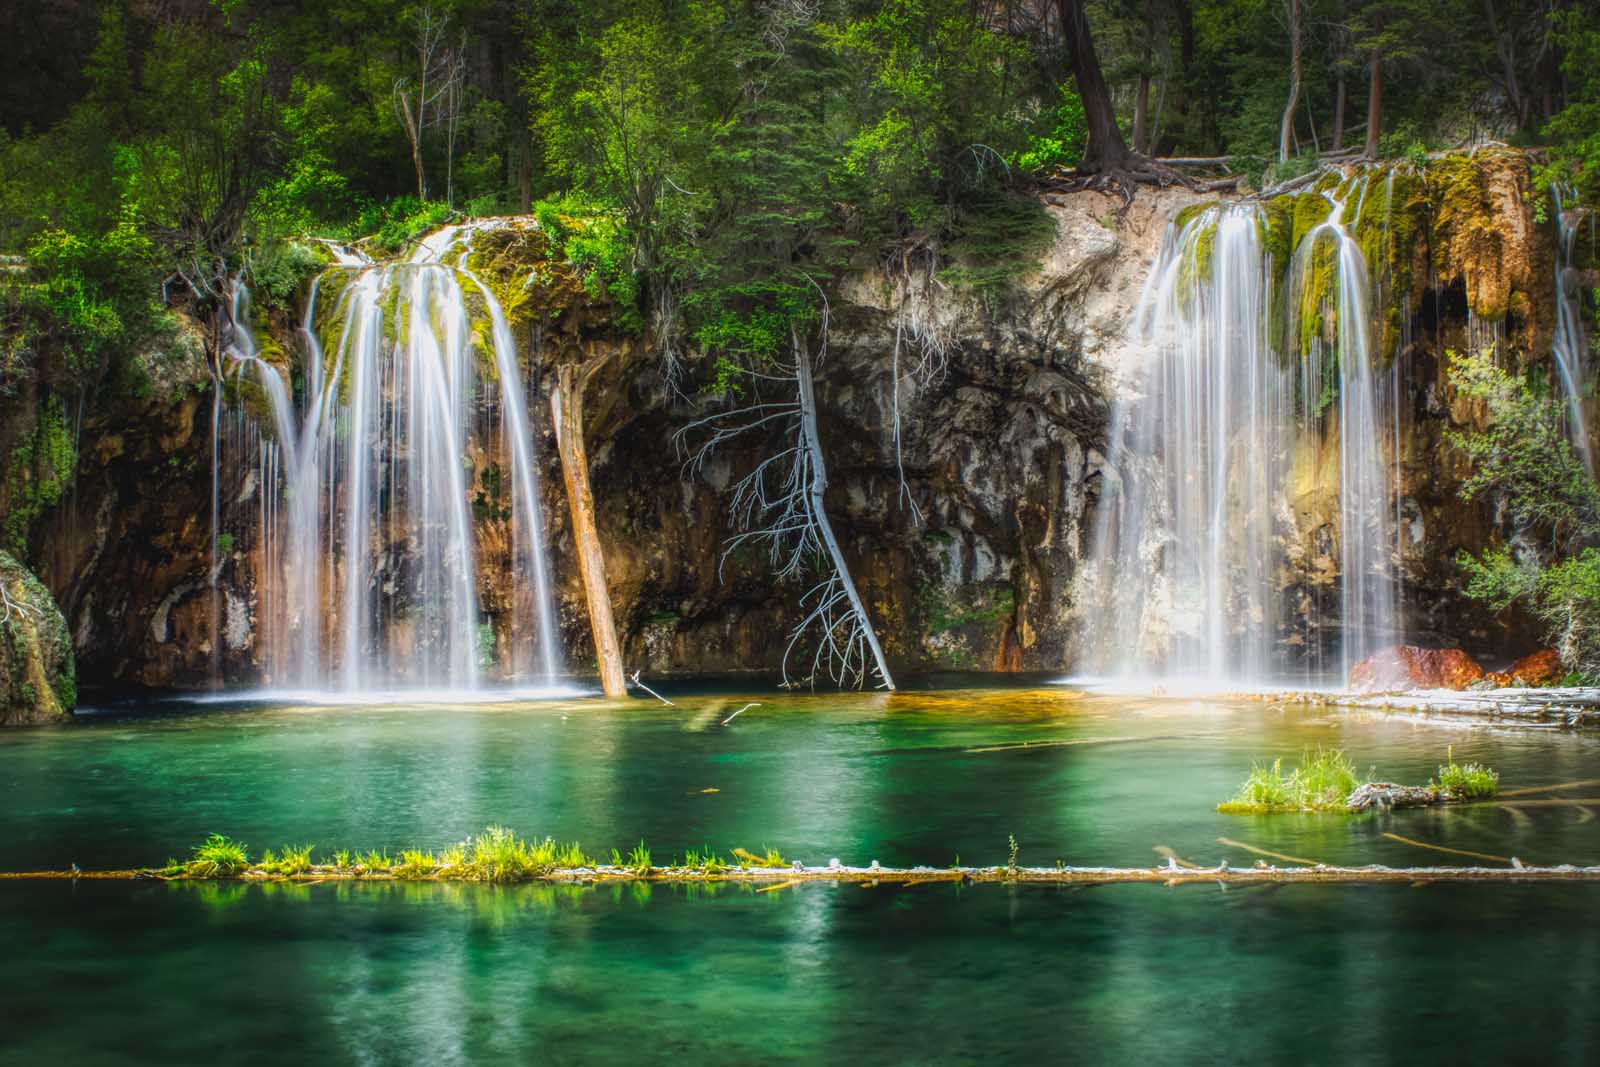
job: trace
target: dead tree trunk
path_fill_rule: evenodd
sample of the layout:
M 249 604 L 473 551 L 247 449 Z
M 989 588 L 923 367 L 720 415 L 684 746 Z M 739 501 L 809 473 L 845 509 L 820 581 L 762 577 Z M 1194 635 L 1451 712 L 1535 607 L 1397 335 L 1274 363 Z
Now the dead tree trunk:
M 1289 95 L 1281 118 L 1278 161 L 1283 164 L 1289 157 L 1292 147 L 1295 115 L 1301 92 L 1302 77 L 1301 44 L 1301 13 L 1300 0 L 1286 0 L 1288 20 L 1290 55 L 1290 84 Z
M 572 514 L 574 541 L 583 582 L 602 687 L 607 697 L 620 698 L 626 695 L 626 685 L 613 615 L 602 549 L 598 535 L 584 439 L 583 400 L 585 386 L 606 361 L 602 358 L 581 369 L 569 363 L 558 367 L 557 389 L 550 395 L 566 493 Z
M 884 688 L 894 690 L 895 686 L 878 639 L 838 544 L 824 505 L 827 475 L 817 427 L 814 385 L 809 350 L 802 342 L 796 346 L 796 371 L 804 446 L 811 455 L 811 478 L 809 488 L 812 514 L 820 537 L 829 555 L 839 582 L 859 625 L 859 632 L 871 652 Z

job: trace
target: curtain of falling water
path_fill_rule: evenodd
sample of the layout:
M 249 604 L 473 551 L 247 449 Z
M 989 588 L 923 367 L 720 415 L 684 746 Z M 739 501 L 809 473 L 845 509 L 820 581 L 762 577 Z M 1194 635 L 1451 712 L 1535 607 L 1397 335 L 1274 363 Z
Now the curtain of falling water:
M 1289 425 L 1293 412 L 1293 375 L 1282 368 L 1269 339 L 1272 280 L 1257 208 L 1248 205 L 1210 208 L 1168 236 L 1136 309 L 1130 339 L 1130 362 L 1135 372 L 1112 411 L 1107 479 L 1092 540 L 1089 568 L 1090 599 L 1102 612 L 1084 624 L 1083 664 L 1098 674 L 1260 678 L 1270 666 L 1276 621 L 1274 507 L 1285 483 Z
M 1112 411 L 1100 504 L 1083 578 L 1078 664 L 1085 673 L 1135 678 L 1267 681 L 1305 670 L 1305 649 L 1291 649 L 1282 588 L 1300 563 L 1286 550 L 1294 531 L 1291 492 L 1337 496 L 1341 671 L 1396 633 L 1394 472 L 1383 444 L 1396 417 L 1394 376 L 1375 364 L 1370 345 L 1371 300 L 1362 253 L 1341 224 L 1342 209 L 1303 241 L 1288 277 L 1287 307 L 1297 310 L 1319 243 L 1333 270 L 1332 306 L 1319 310 L 1328 320 L 1301 360 L 1299 322 L 1291 312 L 1288 332 L 1295 358 L 1285 358 L 1274 330 L 1274 266 L 1262 245 L 1264 221 L 1254 204 L 1210 207 L 1168 234 L 1129 329 L 1128 375 Z M 1320 484 L 1331 475 L 1317 459 L 1323 421 L 1331 419 L 1338 450 L 1337 484 Z
M 488 340 L 503 405 L 503 432 L 512 470 L 510 500 L 514 531 L 513 600 L 535 617 L 535 625 L 512 625 L 511 660 L 498 674 L 538 661 L 537 682 L 553 684 L 559 662 L 533 440 L 511 331 L 491 291 L 451 258 L 464 262 L 470 228 L 450 228 L 428 239 L 404 265 L 342 264 L 314 284 L 304 324 L 303 401 L 296 406 L 279 371 L 248 350 L 232 353 L 237 365 L 260 381 L 273 417 L 274 443 L 262 452 L 261 481 L 273 498 L 258 507 L 262 544 L 257 614 L 270 683 L 358 691 L 393 686 L 460 689 L 476 687 L 492 645 L 484 639 L 478 597 L 477 533 L 470 508 L 475 455 L 493 453 L 493 443 L 475 439 L 479 349 Z M 475 335 L 460 277 L 487 303 L 493 337 Z M 318 299 L 329 286 L 341 286 L 326 332 L 318 330 Z

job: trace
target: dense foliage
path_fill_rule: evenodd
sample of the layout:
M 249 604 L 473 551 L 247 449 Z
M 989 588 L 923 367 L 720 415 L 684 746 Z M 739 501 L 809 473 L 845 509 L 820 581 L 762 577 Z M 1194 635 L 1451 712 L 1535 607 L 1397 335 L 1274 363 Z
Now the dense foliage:
M 1453 442 L 1470 456 L 1474 466 L 1461 491 L 1466 500 L 1488 495 L 1503 504 L 1519 536 L 1513 544 L 1491 548 L 1476 556 L 1464 553 L 1458 558 L 1467 580 L 1466 593 L 1498 612 L 1519 603 L 1535 616 L 1569 668 L 1589 674 L 1600 673 L 1600 490 L 1568 442 L 1561 406 L 1527 381 L 1498 368 L 1488 354 L 1452 356 L 1450 378 L 1461 394 L 1484 405 L 1488 427 L 1453 435 Z
M 543 199 L 567 216 L 614 220 L 567 245 L 595 270 L 596 284 L 686 348 L 755 359 L 814 318 L 836 271 L 866 247 L 890 256 L 930 251 L 947 279 L 997 293 L 1044 234 L 1028 185 L 1085 153 L 1084 102 L 1070 76 L 1060 19 L 1076 4 L 975 3 L 970 0 L 529 0 L 329 0 L 316 4 L 236 0 L 71 0 L 31 18 L 6 17 L 15 60 L 0 106 L 0 250 L 21 257 L 6 274 L 0 391 L 34 377 L 59 388 L 103 382 L 119 356 L 164 327 L 163 303 L 217 307 L 229 279 L 244 271 L 268 300 L 288 300 L 316 257 L 284 251 L 295 235 L 364 236 L 391 250 L 455 212 L 527 211 Z M 1383 75 L 1383 149 L 1396 154 L 1485 136 L 1554 142 L 1548 180 L 1600 183 L 1599 17 L 1583 5 L 1515 0 L 1282 0 L 1106 0 L 1086 8 L 1114 104 L 1135 150 L 1158 155 L 1231 154 L 1251 168 L 1302 166 L 1273 160 L 1291 71 L 1287 15 L 1298 18 L 1303 86 L 1287 125 L 1296 150 L 1310 153 L 1357 140 L 1370 80 Z

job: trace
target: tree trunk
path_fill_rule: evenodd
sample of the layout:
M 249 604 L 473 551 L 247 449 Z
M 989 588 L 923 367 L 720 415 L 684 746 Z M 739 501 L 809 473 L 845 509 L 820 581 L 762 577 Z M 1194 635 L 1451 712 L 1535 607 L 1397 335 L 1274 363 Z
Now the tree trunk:
M 1115 112 L 1094 47 L 1083 0 L 1058 0 L 1058 9 L 1064 37 L 1071 54 L 1071 65 L 1085 111 L 1088 130 L 1088 141 L 1084 158 L 1078 168 L 1081 173 L 1092 174 L 1126 167 L 1132 156 L 1117 124 Z
M 586 598 L 602 687 L 607 697 L 620 698 L 626 695 L 626 685 L 612 610 L 602 549 L 598 536 L 592 492 L 590 487 L 583 426 L 583 395 L 586 384 L 603 361 L 595 363 L 581 373 L 571 364 L 559 366 L 557 388 L 550 396 L 566 491 L 572 516 L 574 540 Z
M 1382 109 L 1382 54 L 1381 49 L 1374 48 L 1369 57 L 1369 77 L 1370 85 L 1366 140 L 1364 154 L 1367 159 L 1377 159 L 1379 154 L 1379 139 L 1381 131 Z
M 1341 66 L 1336 75 L 1335 93 L 1331 150 L 1336 152 L 1343 148 L 1346 99 L 1346 82 L 1343 70 Z
M 1301 91 L 1302 73 L 1301 48 L 1301 13 L 1300 0 L 1286 0 L 1288 20 L 1290 55 L 1290 88 L 1280 125 L 1280 137 L 1278 159 L 1280 163 L 1286 162 L 1290 155 L 1294 129 L 1295 115 Z
M 1148 151 L 1147 121 L 1150 76 L 1147 71 L 1140 74 L 1136 94 L 1132 136 L 1134 151 L 1143 153 Z
M 796 345 L 796 373 L 805 447 L 811 455 L 812 477 L 809 492 L 813 517 L 838 578 L 842 585 L 885 688 L 892 690 L 896 688 L 874 629 L 864 607 L 836 539 L 824 506 L 827 475 L 817 427 L 815 393 L 809 349 L 802 343 Z
M 1172 109 L 1180 119 L 1178 140 L 1185 140 L 1191 133 L 1188 122 L 1189 106 L 1189 78 L 1195 55 L 1195 36 L 1192 7 L 1188 0 L 1174 0 L 1173 5 L 1177 19 L 1180 44 L 1179 55 L 1179 72 L 1172 90 Z

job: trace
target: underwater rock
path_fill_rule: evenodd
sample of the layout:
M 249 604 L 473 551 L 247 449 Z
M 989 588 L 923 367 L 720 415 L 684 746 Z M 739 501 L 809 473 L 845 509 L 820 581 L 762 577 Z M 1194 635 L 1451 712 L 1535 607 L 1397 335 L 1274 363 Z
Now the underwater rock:
M 69 719 L 77 698 L 72 645 L 65 620 L 45 587 L 29 570 L 8 554 L 0 550 L 0 725 L 31 725 Z
M 1399 645 L 1379 651 L 1356 664 L 1351 670 L 1349 684 L 1352 689 L 1365 692 L 1400 691 L 1415 689 L 1465 689 L 1485 675 L 1483 669 L 1470 655 L 1459 649 L 1430 649 L 1407 645 Z

